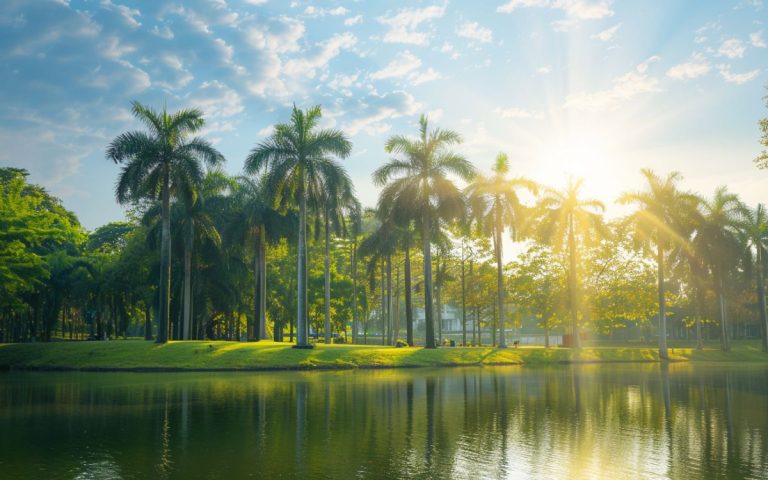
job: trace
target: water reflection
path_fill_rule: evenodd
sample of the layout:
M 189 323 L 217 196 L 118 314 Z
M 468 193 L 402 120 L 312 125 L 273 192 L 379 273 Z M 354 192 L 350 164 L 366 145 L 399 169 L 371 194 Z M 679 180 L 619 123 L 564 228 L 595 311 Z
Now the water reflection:
M 3 478 L 298 478 L 747 478 L 768 478 L 768 369 L 695 367 L 684 365 L 602 366 L 549 369 L 503 368 L 363 372 L 228 374 L 3 374 L 0 378 L 0 469 Z

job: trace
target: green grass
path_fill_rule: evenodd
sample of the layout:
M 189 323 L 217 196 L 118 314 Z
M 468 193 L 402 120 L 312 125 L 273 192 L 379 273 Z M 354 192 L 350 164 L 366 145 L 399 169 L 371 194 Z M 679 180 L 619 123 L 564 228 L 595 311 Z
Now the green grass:
M 318 345 L 312 350 L 292 349 L 290 344 L 270 342 L 247 343 L 212 341 L 171 342 L 165 345 L 159 345 L 149 342 L 135 340 L 102 342 L 56 342 L 44 344 L 0 344 L 0 368 L 31 369 L 124 370 L 257 370 L 280 369 L 365 368 L 501 365 L 540 365 L 570 363 L 615 362 L 659 362 L 657 349 L 649 347 L 589 347 L 578 350 L 559 348 L 522 347 L 518 349 L 495 349 L 490 347 L 444 348 L 429 350 L 418 347 L 409 348 L 351 345 Z M 670 350 L 671 359 L 679 361 L 768 363 L 768 355 L 761 352 L 758 342 L 736 344 L 733 352 L 724 353 L 711 347 L 699 352 L 689 348 L 674 348 Z

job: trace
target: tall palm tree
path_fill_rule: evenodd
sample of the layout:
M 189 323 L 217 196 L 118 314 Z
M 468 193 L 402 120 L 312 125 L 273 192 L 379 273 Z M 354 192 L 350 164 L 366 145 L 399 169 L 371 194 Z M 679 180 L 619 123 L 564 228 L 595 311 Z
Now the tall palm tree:
M 371 289 L 375 290 L 376 265 L 382 265 L 382 278 L 381 282 L 382 290 L 382 344 L 386 344 L 386 328 L 392 324 L 392 277 L 391 273 L 392 257 L 398 249 L 397 228 L 391 221 L 384 220 L 379 223 L 377 228 L 364 238 L 359 247 L 359 255 L 369 258 L 367 268 Z
M 203 112 L 198 109 L 185 109 L 170 114 L 165 108 L 160 112 L 134 101 L 132 105 L 132 114 L 145 126 L 147 131 L 131 131 L 121 134 L 112 141 L 106 151 L 106 158 L 123 165 L 115 188 L 117 201 L 122 204 L 143 199 L 160 199 L 162 203 L 161 271 L 158 333 L 156 342 L 167 343 L 170 311 L 171 246 L 170 215 L 171 198 L 176 196 L 179 187 L 183 185 L 189 188 L 201 184 L 204 177 L 203 164 L 211 168 L 224 162 L 223 156 L 206 140 L 191 136 L 204 126 Z
M 299 204 L 299 213 L 297 275 L 298 296 L 297 303 L 297 348 L 309 348 L 307 305 L 307 215 L 308 203 L 319 204 L 328 185 L 337 184 L 346 174 L 343 167 L 331 157 L 348 158 L 352 148 L 351 143 L 341 131 L 332 129 L 316 129 L 322 114 L 319 105 L 303 111 L 294 106 L 289 122 L 275 125 L 274 133 L 254 148 L 246 159 L 245 167 L 246 173 L 253 174 L 263 170 L 271 190 L 275 192 L 275 204 L 284 208 L 293 203 Z
M 604 234 L 604 223 L 601 215 L 605 208 L 602 202 L 592 199 L 581 199 L 582 179 L 569 179 L 567 186 L 561 191 L 547 189 L 537 204 L 537 221 L 538 236 L 546 243 L 558 250 L 565 249 L 569 259 L 568 275 L 571 317 L 571 328 L 574 348 L 580 348 L 580 342 L 578 326 L 578 315 L 580 308 L 580 291 L 578 273 L 578 248 L 588 246 Z
M 345 173 L 332 179 L 334 183 L 327 183 L 322 205 L 324 224 L 324 318 L 325 344 L 331 343 L 330 291 L 330 237 L 332 228 L 337 236 L 347 234 L 346 221 L 352 217 L 360 215 L 361 207 L 359 202 L 355 197 L 351 179 Z
M 503 258 L 503 234 L 506 229 L 510 229 L 513 240 L 517 240 L 519 227 L 522 226 L 523 218 L 527 209 L 520 200 L 518 191 L 524 189 L 535 195 L 538 191 L 538 187 L 533 181 L 523 178 L 508 178 L 509 168 L 508 156 L 504 153 L 498 153 L 493 169 L 493 173 L 491 177 L 478 176 L 467 190 L 467 194 L 473 222 L 477 225 L 477 229 L 483 236 L 491 236 L 497 268 L 497 296 L 500 334 L 499 339 L 499 348 L 506 348 L 505 333 L 504 287 L 502 262 Z
M 720 187 L 715 192 L 712 199 L 701 202 L 702 214 L 702 222 L 693 241 L 697 254 L 701 255 L 702 259 L 708 268 L 718 300 L 721 331 L 721 350 L 730 351 L 726 297 L 726 278 L 733 269 L 740 259 L 742 250 L 739 238 L 739 230 L 744 217 L 744 207 L 736 194 L 729 193 L 725 187 Z
M 380 196 L 384 202 L 395 206 L 394 210 L 397 214 L 397 223 L 401 225 L 414 221 L 421 233 L 424 269 L 425 316 L 426 328 L 426 348 L 436 348 L 433 317 L 431 240 L 440 229 L 440 221 L 457 218 L 464 210 L 464 201 L 460 190 L 447 175 L 452 174 L 467 182 L 471 181 L 475 174 L 474 166 L 462 156 L 450 150 L 452 146 L 458 145 L 462 140 L 460 135 L 454 131 L 438 129 L 429 130 L 427 116 L 421 115 L 419 122 L 419 136 L 415 139 L 399 135 L 391 136 L 385 144 L 385 151 L 396 156 L 373 173 L 374 184 L 385 186 Z
M 741 224 L 741 231 L 743 242 L 747 247 L 747 252 L 750 257 L 754 256 L 756 287 L 756 294 L 758 302 L 759 315 L 762 338 L 762 348 L 764 352 L 768 352 L 768 315 L 766 311 L 766 298 L 764 269 L 766 259 L 765 255 L 768 250 L 768 212 L 763 204 L 758 204 L 754 210 L 745 208 L 743 212 L 744 219 Z
M 665 287 L 665 259 L 671 252 L 683 250 L 688 244 L 689 238 L 683 234 L 687 222 L 698 203 L 698 198 L 694 195 L 679 190 L 677 184 L 683 178 L 679 172 L 671 172 L 664 179 L 648 168 L 640 171 L 647 183 L 646 191 L 625 193 L 618 199 L 618 203 L 636 205 L 639 209 L 628 217 L 628 221 L 634 228 L 634 236 L 641 246 L 649 249 L 655 246 L 659 310 L 659 353 L 661 358 L 668 359 L 667 342 L 666 302 Z
M 280 212 L 274 208 L 273 196 L 263 178 L 255 179 L 248 177 L 239 177 L 234 195 L 235 208 L 231 219 L 229 219 L 227 233 L 243 242 L 253 246 L 254 310 L 253 320 L 247 330 L 249 339 L 258 340 L 267 340 L 266 327 L 267 244 L 273 244 L 289 233 L 295 223 L 295 216 L 287 212 Z M 274 331 L 275 339 L 279 339 L 279 326 L 275 325 Z

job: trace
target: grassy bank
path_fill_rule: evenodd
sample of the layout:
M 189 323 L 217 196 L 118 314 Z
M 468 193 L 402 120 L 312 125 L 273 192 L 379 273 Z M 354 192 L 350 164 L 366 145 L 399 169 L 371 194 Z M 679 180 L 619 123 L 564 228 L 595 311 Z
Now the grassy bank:
M 173 342 L 163 345 L 138 341 L 85 342 L 57 342 L 46 344 L 0 344 L 0 368 L 21 369 L 130 370 L 238 370 L 411 367 L 498 365 L 507 364 L 534 365 L 605 362 L 650 362 L 659 361 L 657 349 L 648 347 L 598 347 L 576 350 L 559 348 L 545 349 L 537 347 L 498 349 L 487 347 L 424 349 L 350 345 L 319 345 L 313 350 L 294 350 L 289 344 L 269 342 L 248 343 L 199 341 Z M 724 353 L 712 348 L 698 351 L 688 348 L 673 348 L 670 353 L 673 360 L 684 361 L 768 363 L 768 355 L 761 353 L 758 343 L 738 345 L 732 352 Z

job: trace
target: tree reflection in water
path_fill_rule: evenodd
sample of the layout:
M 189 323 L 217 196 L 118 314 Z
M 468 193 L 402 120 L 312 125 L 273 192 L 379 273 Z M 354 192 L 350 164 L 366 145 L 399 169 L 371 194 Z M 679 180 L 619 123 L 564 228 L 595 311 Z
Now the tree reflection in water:
M 768 369 L 658 365 L 602 365 L 553 368 L 512 367 L 455 369 L 233 374 L 85 374 L 7 373 L 0 376 L 0 464 L 4 478 L 206 478 L 210 477 L 317 478 L 579 478 L 768 478 Z

